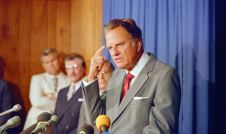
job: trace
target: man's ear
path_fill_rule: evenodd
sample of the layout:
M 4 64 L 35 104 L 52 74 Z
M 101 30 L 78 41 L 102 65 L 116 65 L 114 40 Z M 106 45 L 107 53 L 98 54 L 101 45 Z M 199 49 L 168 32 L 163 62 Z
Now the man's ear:
M 137 45 L 137 51 L 140 52 L 142 48 L 142 44 L 143 45 L 141 40 L 136 40 L 135 44 Z
M 87 70 L 85 68 L 83 71 L 83 75 L 86 76 L 87 72 Z

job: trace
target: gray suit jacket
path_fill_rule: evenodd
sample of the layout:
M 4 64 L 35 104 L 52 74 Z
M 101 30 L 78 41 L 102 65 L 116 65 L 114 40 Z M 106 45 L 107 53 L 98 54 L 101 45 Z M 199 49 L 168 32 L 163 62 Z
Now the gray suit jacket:
M 125 70 L 120 69 L 114 71 L 113 75 L 109 81 L 107 90 L 106 105 L 106 114 L 110 117 L 111 123 L 111 128 L 108 130 L 114 134 L 169 134 L 174 133 L 176 126 L 179 112 L 180 100 L 180 84 L 178 75 L 176 73 L 175 69 L 163 63 L 158 60 L 152 55 L 150 55 L 150 59 L 134 82 L 129 90 L 126 95 L 120 103 L 121 90 L 123 84 L 123 80 L 125 76 Z M 83 90 L 83 95 L 85 99 L 84 103 L 85 107 L 87 113 L 91 123 L 95 122 L 96 117 L 104 111 L 98 92 L 98 84 L 96 80 L 95 82 L 87 86 Z

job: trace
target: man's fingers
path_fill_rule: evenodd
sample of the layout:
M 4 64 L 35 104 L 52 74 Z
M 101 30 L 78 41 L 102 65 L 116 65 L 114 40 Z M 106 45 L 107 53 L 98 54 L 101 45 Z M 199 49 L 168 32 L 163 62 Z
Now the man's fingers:
M 103 45 L 102 47 L 101 47 L 96 51 L 95 56 L 103 56 L 103 54 L 102 53 L 105 48 Z
M 93 60 L 97 63 L 101 63 L 107 59 L 103 56 L 103 50 L 106 48 L 103 46 L 99 48 L 96 52 L 93 58 Z
M 103 65 L 106 60 L 106 59 L 103 55 L 102 53 L 105 47 L 103 45 L 102 47 L 98 49 L 93 57 L 91 57 L 90 71 L 88 75 L 88 79 L 91 80 L 95 79 L 96 78 L 98 73 L 102 68 Z

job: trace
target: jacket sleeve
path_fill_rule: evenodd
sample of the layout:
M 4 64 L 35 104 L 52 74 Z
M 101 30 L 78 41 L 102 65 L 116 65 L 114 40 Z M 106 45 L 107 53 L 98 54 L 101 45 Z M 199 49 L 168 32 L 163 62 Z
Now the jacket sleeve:
M 44 94 L 43 84 L 41 80 L 38 77 L 34 76 L 33 76 L 31 80 L 30 88 L 30 92 L 29 95 L 32 106 L 40 109 L 45 110 L 47 111 L 51 109 L 54 110 L 55 102 L 56 101 L 49 98 L 49 97 Z
M 99 93 L 98 81 L 96 79 L 95 81 L 88 85 L 82 88 L 84 89 L 82 89 L 84 101 L 83 105 L 84 104 L 86 120 L 87 124 L 95 124 L 95 121 L 98 115 L 103 114 L 105 114 L 105 107 L 102 99 L 100 98 Z
M 158 84 L 155 95 L 152 107 L 150 110 L 149 119 L 149 125 L 143 128 L 143 134 L 151 134 L 149 133 L 156 134 L 162 134 L 160 133 L 169 134 L 174 133 L 177 125 L 178 115 L 179 115 L 180 101 L 181 95 L 179 78 L 174 69 L 165 69 L 167 70 L 162 70 L 159 79 Z

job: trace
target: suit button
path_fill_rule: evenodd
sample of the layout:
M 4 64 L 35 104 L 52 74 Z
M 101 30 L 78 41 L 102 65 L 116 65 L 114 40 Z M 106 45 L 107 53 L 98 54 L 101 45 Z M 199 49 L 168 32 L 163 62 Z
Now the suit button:
M 66 129 L 69 129 L 69 125 L 68 126 L 67 124 Z
M 71 116 L 74 116 L 74 113 L 72 113 Z

